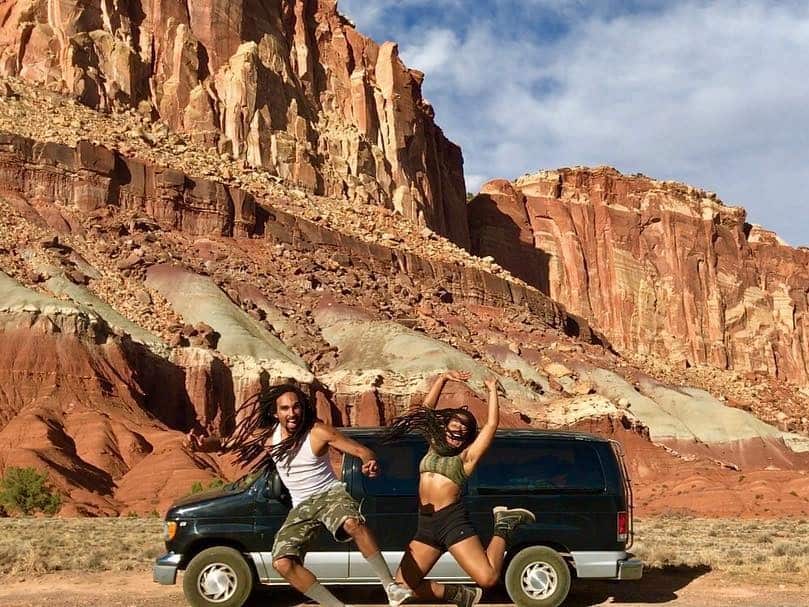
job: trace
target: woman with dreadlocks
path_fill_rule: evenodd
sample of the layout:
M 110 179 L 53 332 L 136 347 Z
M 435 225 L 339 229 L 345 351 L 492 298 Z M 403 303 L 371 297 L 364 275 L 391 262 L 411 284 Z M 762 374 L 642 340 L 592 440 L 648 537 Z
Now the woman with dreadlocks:
M 325 607 L 343 607 L 343 603 L 327 590 L 303 564 L 306 547 L 321 525 L 326 527 L 337 541 L 345 542 L 353 539 L 385 588 L 391 607 L 396 607 L 413 595 L 411 590 L 395 582 L 372 534 L 365 524 L 357 503 L 348 493 L 331 468 L 328 455 L 329 446 L 362 460 L 362 473 L 373 478 L 379 473 L 374 452 L 332 427 L 317 420 L 314 404 L 296 385 L 285 384 L 261 393 L 246 402 L 239 410 L 240 421 L 228 446 L 236 452 L 238 463 L 252 465 L 254 469 L 270 465 L 274 466 L 291 496 L 293 507 L 276 535 L 272 549 L 273 567 L 296 589 Z
M 462 585 L 425 582 L 424 578 L 445 551 L 449 551 L 458 563 L 479 586 L 489 588 L 497 584 L 503 564 L 507 540 L 517 525 L 536 520 L 529 510 L 498 507 L 494 508 L 494 536 L 485 550 L 461 501 L 464 484 L 492 443 L 499 421 L 498 381 L 492 377 L 484 382 L 488 390 L 488 412 L 485 424 L 478 430 L 476 418 L 465 408 L 435 410 L 437 401 L 446 380 L 467 381 L 471 374 L 461 371 L 450 371 L 439 376 L 432 386 L 422 406 L 393 421 L 387 433 L 387 440 L 392 441 L 412 431 L 422 434 L 429 443 L 429 450 L 420 463 L 418 528 L 415 536 L 407 548 L 397 573 L 397 580 L 412 588 L 419 599 L 448 601 L 462 607 L 474 607 L 483 595 L 481 587 L 469 588 Z

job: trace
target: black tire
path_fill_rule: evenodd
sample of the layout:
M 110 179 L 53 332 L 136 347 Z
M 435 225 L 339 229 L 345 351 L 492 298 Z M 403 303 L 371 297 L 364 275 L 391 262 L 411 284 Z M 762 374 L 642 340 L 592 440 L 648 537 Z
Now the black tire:
M 510 597 L 517 607 L 558 607 L 566 598 L 570 590 L 571 576 L 567 563 L 555 550 L 544 546 L 533 546 L 522 550 L 511 559 L 505 574 L 505 586 Z
M 230 547 L 218 546 L 203 550 L 190 561 L 183 576 L 183 589 L 187 602 L 194 607 L 241 607 L 247 600 L 253 589 L 254 579 L 252 569 L 240 552 Z

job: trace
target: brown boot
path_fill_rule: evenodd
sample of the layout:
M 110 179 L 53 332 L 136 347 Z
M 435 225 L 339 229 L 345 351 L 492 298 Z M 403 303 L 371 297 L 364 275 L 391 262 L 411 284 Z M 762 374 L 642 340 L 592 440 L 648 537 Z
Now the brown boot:
M 536 522 L 536 517 L 531 511 L 521 508 L 508 508 L 504 506 L 498 506 L 493 509 L 494 521 L 494 535 L 508 540 L 517 526 L 521 524 Z
M 476 586 L 466 586 L 458 584 L 446 584 L 445 587 L 444 599 L 449 602 L 454 604 L 458 607 L 473 607 L 479 603 L 483 594 L 483 590 Z

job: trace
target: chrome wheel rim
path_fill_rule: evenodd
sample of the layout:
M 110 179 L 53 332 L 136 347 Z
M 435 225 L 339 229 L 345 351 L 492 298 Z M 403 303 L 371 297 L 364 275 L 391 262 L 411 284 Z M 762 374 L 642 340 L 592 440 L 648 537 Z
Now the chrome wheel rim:
M 523 570 L 520 578 L 523 592 L 529 597 L 534 600 L 538 600 L 545 599 L 553 595 L 558 586 L 558 577 L 556 571 L 550 564 L 543 562 L 535 562 L 526 566 Z
M 221 603 L 227 601 L 235 594 L 238 583 L 237 576 L 235 572 L 231 567 L 224 563 L 212 563 L 203 568 L 197 579 L 197 588 L 200 594 L 208 601 L 214 603 Z

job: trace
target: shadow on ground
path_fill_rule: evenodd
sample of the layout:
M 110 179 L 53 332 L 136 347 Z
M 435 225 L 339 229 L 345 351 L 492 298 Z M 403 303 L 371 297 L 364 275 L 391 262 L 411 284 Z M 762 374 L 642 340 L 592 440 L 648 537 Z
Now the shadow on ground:
M 698 578 L 710 572 L 711 568 L 704 565 L 693 567 L 682 567 L 646 570 L 642 579 L 634 581 L 579 581 L 569 596 L 568 600 L 564 603 L 565 607 L 588 607 L 601 604 L 611 599 L 610 604 L 633 603 L 663 604 L 676 600 L 678 592 Z
M 563 605 L 567 607 L 589 607 L 603 604 L 608 601 L 612 604 L 632 603 L 637 604 L 664 604 L 675 600 L 679 591 L 701 576 L 710 572 L 710 567 L 705 566 L 656 569 L 645 571 L 642 579 L 635 581 L 592 581 L 583 580 L 575 581 L 570 595 Z M 263 607 L 271 603 L 275 607 L 290 607 L 304 603 L 306 598 L 287 586 L 266 587 L 262 586 L 244 607 Z M 386 605 L 386 599 L 381 587 L 371 586 L 338 586 L 330 588 L 338 598 L 351 605 Z M 482 604 L 499 605 L 512 603 L 504 588 L 500 587 L 486 592 Z

